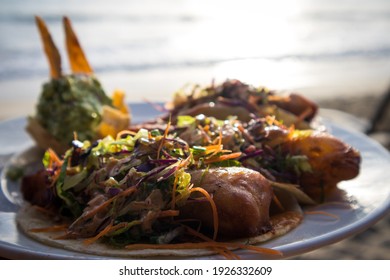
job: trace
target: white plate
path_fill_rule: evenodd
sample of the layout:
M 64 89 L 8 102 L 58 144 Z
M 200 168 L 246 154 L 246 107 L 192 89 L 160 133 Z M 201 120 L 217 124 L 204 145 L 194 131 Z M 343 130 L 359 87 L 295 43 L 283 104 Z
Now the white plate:
M 359 149 L 362 155 L 362 163 L 360 175 L 353 180 L 340 183 L 339 187 L 343 192 L 348 203 L 331 203 L 311 208 L 306 208 L 305 211 L 324 211 L 337 217 L 337 218 L 319 214 L 306 214 L 303 223 L 290 233 L 261 245 L 282 251 L 285 258 L 294 256 L 311 251 L 326 245 L 334 243 L 366 229 L 378 221 L 388 213 L 390 208 L 390 155 L 387 150 L 363 134 L 357 131 L 356 127 L 361 127 L 361 123 L 352 117 L 337 111 L 322 110 L 324 124 L 330 130 L 332 134 Z M 13 259 L 104 259 L 105 257 L 83 254 L 47 246 L 32 240 L 19 231 L 15 223 L 15 214 L 19 207 L 20 194 L 18 189 L 18 185 L 8 180 L 5 175 L 7 168 L 21 158 L 16 155 L 22 151 L 34 152 L 33 143 L 29 137 L 24 131 L 25 119 L 20 118 L 0 123 L 0 162 L 1 180 L 0 203 L 0 256 Z M 134 115 L 138 117 L 135 121 L 149 119 L 157 113 L 149 106 L 142 104 L 133 104 L 131 108 Z M 260 256 L 249 252 L 243 251 L 238 254 L 243 258 L 257 258 Z M 29 157 L 25 155 L 23 164 L 28 164 Z M 206 258 L 216 258 L 216 256 Z

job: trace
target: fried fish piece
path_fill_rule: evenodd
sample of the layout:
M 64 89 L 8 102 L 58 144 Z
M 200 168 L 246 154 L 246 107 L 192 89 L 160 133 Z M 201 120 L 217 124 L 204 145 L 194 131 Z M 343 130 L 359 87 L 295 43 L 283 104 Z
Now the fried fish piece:
M 220 236 L 231 237 L 246 237 L 255 236 L 270 230 L 269 215 L 269 210 L 273 195 L 273 192 L 269 182 L 258 172 L 242 167 L 230 167 L 226 168 L 214 168 L 206 170 L 195 170 L 190 172 L 191 176 L 191 181 L 195 187 L 200 187 L 204 189 L 212 196 L 217 208 L 219 225 L 218 232 Z M 180 208 L 180 214 L 181 218 L 185 218 L 198 220 L 207 228 L 213 229 L 213 219 L 212 210 L 209 203 L 194 193 L 183 207 Z
M 313 197 L 317 197 L 335 188 L 339 182 L 352 179 L 359 175 L 360 168 L 361 156 L 359 151 L 343 141 L 325 132 L 312 131 L 308 133 L 302 132 L 295 134 L 287 141 L 283 145 L 290 155 L 302 155 L 307 156 L 311 169 L 308 173 L 303 171 L 299 179 L 299 183 L 303 188 L 304 191 Z

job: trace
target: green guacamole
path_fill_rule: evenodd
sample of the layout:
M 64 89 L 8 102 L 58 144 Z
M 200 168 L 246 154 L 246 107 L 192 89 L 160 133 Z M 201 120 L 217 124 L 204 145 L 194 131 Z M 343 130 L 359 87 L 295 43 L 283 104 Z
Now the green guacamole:
M 61 143 L 68 144 L 73 140 L 73 132 L 77 132 L 78 140 L 91 140 L 96 138 L 96 129 L 101 121 L 102 106 L 107 105 L 112 106 L 112 100 L 106 95 L 99 82 L 94 76 L 88 75 L 68 75 L 57 79 L 53 79 L 49 82 L 44 84 L 42 92 L 37 105 L 37 113 L 36 118 L 43 127 Z

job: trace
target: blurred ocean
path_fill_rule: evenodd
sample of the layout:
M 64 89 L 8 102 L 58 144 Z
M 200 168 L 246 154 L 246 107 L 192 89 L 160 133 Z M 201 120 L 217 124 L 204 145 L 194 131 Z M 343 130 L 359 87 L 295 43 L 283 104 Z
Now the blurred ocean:
M 381 91 L 388 85 L 390 70 L 390 0 L 293 0 L 289 1 L 247 0 L 163 0 L 109 0 L 0 0 L 0 100 L 8 115 L 17 111 L 15 104 L 20 105 L 22 100 L 30 110 L 39 93 L 41 84 L 48 76 L 49 70 L 40 39 L 34 20 L 34 15 L 39 15 L 45 20 L 57 46 L 61 52 L 64 72 L 70 71 L 65 52 L 62 16 L 67 15 L 71 20 L 92 67 L 108 88 L 121 87 L 126 91 L 131 101 L 141 101 L 145 94 L 150 99 L 166 99 L 170 96 L 161 97 L 187 82 L 210 81 L 214 78 L 240 78 L 249 83 L 262 84 L 272 88 L 303 90 L 305 94 L 318 96 L 330 93 Z
M 44 75 L 48 72 L 47 62 L 43 55 L 42 47 L 34 21 L 34 15 L 41 15 L 46 22 L 63 57 L 64 69 L 67 70 L 67 62 L 65 58 L 61 17 L 65 15 L 69 16 L 91 63 L 96 71 L 100 73 L 115 71 L 139 71 L 162 68 L 179 68 L 213 64 L 234 59 L 258 58 L 271 60 L 298 59 L 302 61 L 324 61 L 347 57 L 357 57 L 390 60 L 390 0 L 341 0 L 261 1 L 255 0 L 245 1 L 148 0 L 144 1 L 90 0 L 46 0 L 40 1 L 0 0 L 0 80 Z

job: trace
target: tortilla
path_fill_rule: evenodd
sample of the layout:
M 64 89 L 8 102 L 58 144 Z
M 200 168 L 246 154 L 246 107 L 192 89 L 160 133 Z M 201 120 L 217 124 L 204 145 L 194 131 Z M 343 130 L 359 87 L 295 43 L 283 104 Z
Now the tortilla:
M 166 257 L 170 258 L 181 257 L 196 257 L 207 256 L 216 254 L 215 250 L 207 249 L 154 249 L 128 250 L 124 248 L 115 247 L 100 241 L 87 245 L 83 243 L 83 239 L 55 239 L 63 235 L 64 231 L 56 232 L 37 232 L 32 229 L 40 229 L 54 226 L 56 224 L 54 220 L 46 214 L 29 204 L 25 204 L 20 210 L 17 215 L 16 220 L 19 227 L 26 235 L 46 245 L 82 253 L 85 254 L 90 254 L 107 257 L 128 258 L 147 258 Z M 287 193 L 282 193 L 277 196 L 282 202 L 285 208 L 283 212 L 274 215 L 270 217 L 271 230 L 263 234 L 252 237 L 233 240 L 224 240 L 221 242 L 229 242 L 240 243 L 248 245 L 257 245 L 286 234 L 299 225 L 303 218 L 303 214 L 299 205 L 294 197 Z

